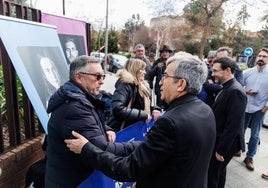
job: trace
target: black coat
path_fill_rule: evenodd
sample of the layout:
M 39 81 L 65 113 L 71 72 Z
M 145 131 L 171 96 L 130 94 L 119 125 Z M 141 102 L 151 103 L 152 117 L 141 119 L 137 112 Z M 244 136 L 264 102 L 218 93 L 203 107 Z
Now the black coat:
M 237 151 L 241 150 L 245 151 L 244 134 L 244 122 L 245 112 L 247 101 L 247 97 L 243 88 L 239 82 L 234 78 L 223 84 L 223 88 L 212 107 L 216 119 L 217 131 L 217 145 L 215 146 L 215 150 L 224 157 L 229 153 L 230 148 L 234 145 L 238 145 Z
M 83 160 L 94 164 L 96 168 L 102 171 L 109 176 L 120 181 L 137 181 L 137 188 L 164 188 L 168 187 L 193 188 L 207 188 L 207 172 L 210 159 L 214 145 L 216 133 L 215 132 L 215 121 L 213 113 L 210 107 L 204 103 L 195 96 L 191 95 L 185 95 L 173 101 L 165 113 L 155 123 L 147 135 L 144 141 L 128 156 L 123 158 L 112 154 L 108 152 L 104 152 L 89 142 L 82 148 L 82 156 Z
M 73 137 L 71 133 L 72 130 L 80 133 L 93 143 L 104 150 L 106 150 L 121 155 L 125 155 L 132 151 L 135 145 L 129 144 L 127 148 L 120 144 L 114 144 L 107 141 L 106 130 L 112 130 L 109 127 L 104 125 L 104 114 L 103 116 L 104 103 L 81 88 L 73 82 L 69 81 L 62 86 L 54 93 L 49 102 L 48 108 L 47 112 L 51 114 L 48 124 L 48 136 L 47 159 L 46 169 L 45 186 L 48 188 L 56 187 L 61 188 L 71 188 L 76 187 L 93 172 L 93 166 L 89 163 L 86 165 L 82 163 L 79 155 L 75 154 L 69 150 L 64 142 L 64 139 L 71 138 Z
M 119 79 L 116 83 L 116 88 L 112 97 L 112 101 L 111 105 L 112 109 L 112 117 L 109 119 L 107 124 L 111 127 L 116 131 L 119 131 L 121 125 L 124 120 L 125 124 L 124 128 L 135 123 L 139 121 L 145 121 L 147 118 L 147 113 L 144 109 L 144 100 L 140 95 L 138 91 L 138 86 L 132 83 L 123 82 L 123 81 Z M 130 108 L 128 107 L 129 103 L 131 103 Z
M 162 74 L 163 74 L 166 68 L 166 59 L 165 59 L 160 58 L 156 60 L 153 65 L 149 73 L 149 77 L 151 82 L 153 82 L 155 76 L 156 79 L 155 82 L 155 93 L 156 95 L 160 95 L 160 87 L 159 83 L 162 78 Z M 157 65 L 158 63 L 162 63 L 164 64 L 163 67 L 159 68 Z M 152 90 L 152 87 L 151 88 Z
M 107 124 L 111 127 L 116 131 L 120 130 L 121 125 L 124 120 L 125 122 L 125 126 L 123 127 L 126 127 L 130 125 L 139 121 L 144 121 L 147 119 L 148 115 L 146 111 L 143 109 L 145 109 L 144 98 L 140 95 L 138 86 L 135 82 L 136 78 L 129 72 L 125 69 L 122 69 L 119 74 L 119 78 L 115 84 L 115 89 L 114 93 L 112 97 L 111 107 L 112 113 L 112 117 L 109 119 Z M 144 81 L 143 85 L 149 89 L 149 84 L 145 81 Z

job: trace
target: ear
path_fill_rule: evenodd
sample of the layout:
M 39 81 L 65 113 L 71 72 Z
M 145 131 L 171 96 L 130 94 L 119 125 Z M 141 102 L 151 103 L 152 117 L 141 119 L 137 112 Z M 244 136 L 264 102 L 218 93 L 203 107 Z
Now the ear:
M 81 74 L 77 73 L 76 73 L 74 77 L 76 84 L 77 82 L 80 86 L 82 82 L 82 78 L 83 78 Z
M 232 68 L 228 67 L 226 69 L 229 74 L 233 74 L 231 71 L 231 69 Z
M 186 90 L 187 82 L 185 79 L 179 79 L 177 83 L 178 84 L 177 87 L 178 92 L 182 92 Z

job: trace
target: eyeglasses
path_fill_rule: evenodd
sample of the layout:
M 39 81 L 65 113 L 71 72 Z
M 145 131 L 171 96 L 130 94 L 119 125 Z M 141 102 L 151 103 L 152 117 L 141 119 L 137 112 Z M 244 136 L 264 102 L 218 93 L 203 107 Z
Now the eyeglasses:
M 179 77 L 175 76 L 171 76 L 166 73 L 163 73 L 162 76 L 161 81 L 162 81 L 167 78 L 182 79 Z
M 211 69 L 211 72 L 214 73 L 219 72 L 224 70 Z
M 261 58 L 267 58 L 268 56 L 266 55 L 259 55 L 256 57 Z
M 96 74 L 84 72 L 79 72 L 80 74 L 89 75 L 95 76 L 98 82 L 101 78 L 102 79 L 104 80 L 106 76 L 105 74 L 96 73 Z

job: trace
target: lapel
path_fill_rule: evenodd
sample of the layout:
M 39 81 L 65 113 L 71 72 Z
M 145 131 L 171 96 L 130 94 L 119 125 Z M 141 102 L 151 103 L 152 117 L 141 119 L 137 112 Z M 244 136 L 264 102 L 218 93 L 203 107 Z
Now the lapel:
M 228 92 L 228 88 L 234 83 L 234 79 L 232 79 L 223 84 L 223 86 L 222 91 L 221 89 L 215 98 L 215 100 L 212 106 L 213 109 L 218 103 L 218 102 L 222 100 L 222 98 L 224 98 L 225 93 Z
M 213 109 L 217 104 L 220 99 L 221 101 L 221 99 L 223 95 L 224 90 L 223 92 L 224 88 L 222 88 L 218 93 L 216 97 L 215 96 L 215 100 L 212 106 Z

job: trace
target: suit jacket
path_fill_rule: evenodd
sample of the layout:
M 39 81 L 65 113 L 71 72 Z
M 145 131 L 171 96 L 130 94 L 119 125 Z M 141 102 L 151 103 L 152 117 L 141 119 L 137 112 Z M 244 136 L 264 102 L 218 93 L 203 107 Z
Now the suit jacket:
M 234 78 L 223 84 L 223 89 L 221 90 L 216 98 L 215 102 L 212 106 L 213 111 L 216 119 L 216 131 L 217 135 L 215 149 L 220 155 L 225 156 L 228 152 L 233 144 L 239 145 L 236 151 L 242 149 L 243 151 L 245 150 L 244 135 L 244 128 L 243 130 L 244 123 L 245 111 L 247 102 L 247 98 L 244 89 L 238 81 Z
M 169 187 L 192 188 L 207 188 L 207 174 L 210 158 L 214 147 L 215 137 L 215 121 L 213 113 L 210 107 L 204 103 L 195 96 L 191 95 L 185 95 L 172 102 L 166 111 L 155 123 L 146 136 L 145 141 L 140 144 L 131 154 L 126 157 L 119 157 L 109 152 L 104 152 L 89 142 L 82 148 L 82 157 L 85 162 L 94 164 L 96 169 L 101 170 L 107 175 L 120 181 L 137 181 L 136 188 L 162 188 Z

